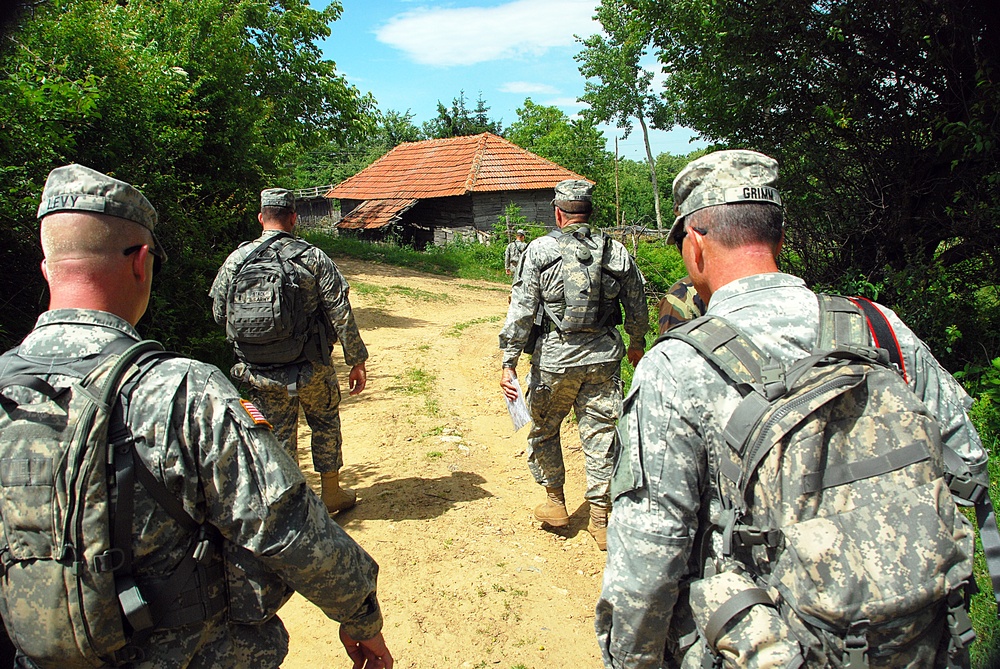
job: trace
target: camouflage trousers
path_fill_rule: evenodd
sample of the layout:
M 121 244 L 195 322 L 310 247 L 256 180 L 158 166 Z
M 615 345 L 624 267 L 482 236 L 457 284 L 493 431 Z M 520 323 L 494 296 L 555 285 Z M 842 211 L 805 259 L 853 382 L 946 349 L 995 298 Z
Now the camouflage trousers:
M 529 469 L 538 484 L 548 487 L 562 487 L 566 481 L 560 434 L 561 425 L 571 409 L 575 409 L 585 461 L 587 484 L 586 499 L 591 505 L 606 508 L 610 505 L 609 489 L 616 435 L 615 424 L 621 413 L 622 400 L 619 361 L 569 368 L 560 373 L 544 371 L 532 365 L 528 379 L 528 404 L 533 423 L 528 436 L 527 456 Z
M 297 442 L 299 409 L 300 405 L 312 433 L 311 446 L 314 469 L 319 473 L 339 471 L 343 467 L 341 423 L 339 413 L 341 394 L 334 366 L 307 363 L 300 368 L 295 389 L 291 392 L 288 387 L 275 384 L 252 384 L 249 392 L 251 399 L 272 425 L 277 439 L 298 463 Z

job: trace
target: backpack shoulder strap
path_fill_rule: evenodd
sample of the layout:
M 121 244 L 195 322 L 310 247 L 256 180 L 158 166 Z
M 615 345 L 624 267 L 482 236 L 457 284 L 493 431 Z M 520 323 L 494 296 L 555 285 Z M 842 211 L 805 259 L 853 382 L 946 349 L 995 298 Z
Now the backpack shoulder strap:
M 109 432 L 109 442 L 118 497 L 113 510 L 112 549 L 120 558 L 115 581 L 121 609 L 136 634 L 129 645 L 139 645 L 168 615 L 172 626 L 194 622 L 214 613 L 218 608 L 209 611 L 207 602 L 200 602 L 183 610 L 172 610 L 171 604 L 186 589 L 193 574 L 211 556 L 211 534 L 205 526 L 198 523 L 186 512 L 180 500 L 153 475 L 135 449 L 135 441 L 127 422 L 127 401 L 144 375 L 165 358 L 175 356 L 159 347 L 144 350 L 132 361 L 137 369 L 120 388 L 114 404 Z M 134 522 L 134 494 L 136 481 L 183 528 L 191 534 L 194 546 L 164 583 L 153 591 L 138 588 L 133 571 L 132 533 Z
M 247 266 L 262 255 L 265 251 L 280 239 L 292 237 L 291 235 L 285 232 L 281 232 L 278 234 L 274 235 L 257 246 L 240 264 L 234 272 L 234 276 L 237 275 Z
M 883 312 L 870 300 L 864 297 L 849 298 L 851 302 L 861 309 L 866 319 L 875 346 L 882 348 L 888 351 L 890 363 L 894 365 L 905 381 L 909 381 L 900 345 L 891 324 Z

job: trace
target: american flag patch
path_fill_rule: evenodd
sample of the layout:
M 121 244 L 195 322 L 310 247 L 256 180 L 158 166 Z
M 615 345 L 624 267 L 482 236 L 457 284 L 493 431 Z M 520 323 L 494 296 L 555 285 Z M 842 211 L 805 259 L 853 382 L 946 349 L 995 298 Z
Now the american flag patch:
M 257 407 L 249 401 L 241 398 L 240 403 L 244 409 L 256 425 L 262 425 L 268 427 L 269 429 L 273 429 L 272 425 L 267 420 Z

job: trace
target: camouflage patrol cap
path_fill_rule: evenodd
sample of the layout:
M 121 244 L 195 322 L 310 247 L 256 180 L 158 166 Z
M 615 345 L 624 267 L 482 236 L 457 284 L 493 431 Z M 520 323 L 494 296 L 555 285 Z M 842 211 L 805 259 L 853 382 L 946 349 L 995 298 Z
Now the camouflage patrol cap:
M 524 229 L 517 229 L 516 231 L 516 235 L 519 236 L 524 236 L 526 233 Z
M 287 189 L 279 188 L 271 188 L 261 191 L 261 207 L 276 207 L 295 210 L 295 196 L 293 192 Z
M 586 180 L 570 179 L 562 181 L 555 186 L 555 196 L 551 203 L 555 205 L 557 201 L 570 202 L 574 201 L 591 202 L 594 184 Z
M 682 229 L 684 217 L 700 209 L 717 205 L 752 202 L 771 204 L 781 207 L 781 197 L 773 186 L 778 176 L 778 165 L 776 160 L 758 152 L 746 150 L 726 150 L 712 153 L 692 161 L 673 180 L 673 194 L 676 217 L 666 240 L 672 243 L 675 235 Z
M 45 183 L 37 213 L 39 220 L 49 214 L 62 211 L 83 211 L 115 216 L 138 224 L 149 230 L 153 237 L 154 251 L 162 260 L 166 261 L 166 253 L 155 234 L 155 229 L 158 219 L 156 211 L 146 197 L 130 184 L 79 164 L 71 164 L 51 170 Z

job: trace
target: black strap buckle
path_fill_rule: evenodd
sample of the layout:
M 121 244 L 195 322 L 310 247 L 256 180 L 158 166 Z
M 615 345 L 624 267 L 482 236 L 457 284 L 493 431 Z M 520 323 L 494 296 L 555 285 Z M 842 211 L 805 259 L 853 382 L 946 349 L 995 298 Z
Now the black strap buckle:
M 987 492 L 987 487 L 973 480 L 971 472 L 964 472 L 953 474 L 945 473 L 945 479 L 952 494 L 975 505 L 981 504 Z
M 947 625 L 954 646 L 960 649 L 968 647 L 976 638 L 976 634 L 966 607 L 964 587 L 959 587 L 949 593 L 948 600 Z
M 93 559 L 93 568 L 96 573 L 103 573 L 115 571 L 124 565 L 125 558 L 124 551 L 118 548 L 111 548 L 97 555 Z
M 751 546 L 762 545 L 772 548 L 777 547 L 782 534 L 780 529 L 775 529 L 761 528 L 754 526 L 738 526 L 734 533 L 742 546 Z

